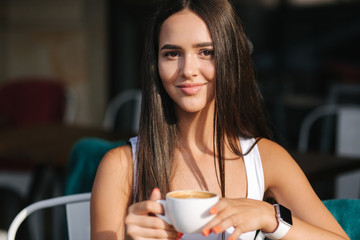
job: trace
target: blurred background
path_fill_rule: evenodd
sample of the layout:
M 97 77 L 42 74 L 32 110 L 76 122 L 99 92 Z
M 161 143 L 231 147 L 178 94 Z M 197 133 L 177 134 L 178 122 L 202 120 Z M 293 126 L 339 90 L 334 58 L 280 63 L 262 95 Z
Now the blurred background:
M 27 204 L 44 198 L 80 192 L 91 191 L 91 183 L 87 189 L 71 190 L 67 189 L 74 168 L 81 169 L 94 167 L 74 164 L 74 145 L 82 138 L 94 138 L 106 140 L 112 146 L 121 144 L 131 136 L 136 135 L 137 105 L 141 91 L 140 68 L 144 39 L 149 20 L 158 1 L 139 0 L 0 0 L 0 171 L 1 209 L 0 229 L 6 230 L 15 213 Z M 233 0 L 242 19 L 245 30 L 254 48 L 252 55 L 257 80 L 264 99 L 268 119 L 276 141 L 290 151 L 308 176 L 316 191 L 322 199 L 341 197 L 359 198 L 360 180 L 356 177 L 344 184 L 350 187 L 348 191 L 350 195 L 339 195 L 339 174 L 352 173 L 360 167 L 359 115 L 360 93 L 360 2 L 356 0 Z M 344 134 L 346 149 L 341 148 L 338 117 L 343 111 L 343 106 L 352 106 L 350 110 L 346 107 L 345 128 L 349 135 Z M 119 104 L 128 100 L 130 104 L 120 108 Z M 325 120 L 317 121 L 317 117 L 324 116 Z M 102 155 L 98 155 L 95 166 Z M 311 124 L 311 132 L 306 132 Z

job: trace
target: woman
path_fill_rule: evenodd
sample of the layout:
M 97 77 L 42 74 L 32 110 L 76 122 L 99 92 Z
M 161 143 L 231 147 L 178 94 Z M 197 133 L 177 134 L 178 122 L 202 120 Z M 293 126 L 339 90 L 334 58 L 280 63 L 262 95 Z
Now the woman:
M 148 37 L 144 62 L 143 97 L 139 136 L 130 140 L 128 145 L 111 150 L 103 159 L 99 167 L 92 192 L 91 207 L 92 239 L 217 239 L 223 237 L 230 239 L 254 239 L 258 230 L 273 239 L 350 239 L 315 194 L 303 173 L 295 162 L 283 148 L 271 141 L 261 111 L 258 91 L 255 83 L 246 39 L 235 11 L 227 0 L 173 0 L 164 2 L 157 13 Z M 167 192 L 182 189 L 202 189 L 218 193 L 223 198 L 210 211 L 217 216 L 203 230 L 203 234 L 191 235 L 177 233 L 175 229 L 154 215 L 163 213 L 161 205 L 155 201 L 164 198 Z M 277 208 L 263 200 L 273 198 L 282 205 L 281 209 L 290 209 L 293 215 L 285 223 L 276 217 Z

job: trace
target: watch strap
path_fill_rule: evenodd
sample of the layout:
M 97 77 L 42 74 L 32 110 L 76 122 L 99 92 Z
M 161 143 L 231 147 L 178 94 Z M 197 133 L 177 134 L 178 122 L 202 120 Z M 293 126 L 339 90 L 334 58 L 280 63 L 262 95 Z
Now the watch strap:
M 284 207 L 278 204 L 274 204 L 274 205 L 276 212 L 276 216 L 278 224 L 278 225 L 275 231 L 271 233 L 264 233 L 263 231 L 264 236 L 266 237 L 274 240 L 281 239 L 287 234 L 291 227 L 292 226 L 291 223 L 288 223 L 283 220 L 281 216 L 280 210 L 281 206 L 283 209 Z

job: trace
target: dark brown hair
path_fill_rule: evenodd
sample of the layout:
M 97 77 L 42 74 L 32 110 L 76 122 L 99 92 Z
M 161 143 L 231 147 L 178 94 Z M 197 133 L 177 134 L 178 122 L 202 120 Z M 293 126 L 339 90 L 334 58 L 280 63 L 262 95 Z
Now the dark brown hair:
M 142 201 L 148 199 L 153 188 L 158 187 L 164 195 L 171 190 L 170 179 L 174 154 L 174 149 L 177 145 L 177 120 L 174 110 L 174 104 L 163 87 L 158 71 L 158 57 L 159 35 L 162 24 L 168 17 L 186 8 L 192 11 L 201 17 L 207 25 L 213 41 L 214 49 L 216 76 L 216 89 L 214 123 L 214 147 L 216 154 L 214 152 L 214 161 L 218 161 L 220 176 L 218 177 L 223 196 L 225 196 L 225 173 L 223 157 L 224 149 L 224 141 L 226 137 L 232 151 L 242 157 L 239 145 L 239 137 L 249 138 L 270 137 L 261 110 L 260 97 L 254 77 L 253 69 L 246 37 L 241 26 L 240 20 L 233 7 L 228 0 L 165 0 L 156 14 L 148 33 L 143 60 L 142 83 L 143 90 L 141 114 L 139 133 L 138 156 L 136 170 L 136 184 L 134 194 L 134 201 Z

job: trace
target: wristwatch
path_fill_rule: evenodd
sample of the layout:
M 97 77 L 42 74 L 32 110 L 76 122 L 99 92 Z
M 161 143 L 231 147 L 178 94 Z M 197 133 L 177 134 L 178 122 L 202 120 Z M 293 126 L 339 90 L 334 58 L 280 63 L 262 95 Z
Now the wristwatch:
M 263 233 L 265 237 L 275 240 L 281 239 L 287 234 L 290 229 L 292 225 L 292 215 L 290 210 L 283 206 L 279 204 L 275 204 L 273 205 L 275 208 L 276 212 L 276 216 L 278 224 L 278 226 L 274 232 L 270 233 Z

